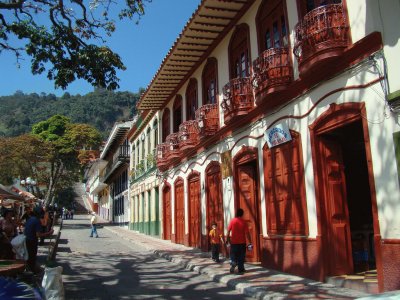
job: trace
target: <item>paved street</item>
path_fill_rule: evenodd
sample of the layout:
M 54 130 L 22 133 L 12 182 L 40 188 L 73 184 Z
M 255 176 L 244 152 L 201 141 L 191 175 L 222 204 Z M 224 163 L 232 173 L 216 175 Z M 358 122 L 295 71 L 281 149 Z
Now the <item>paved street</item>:
M 90 238 L 89 219 L 88 215 L 77 215 L 74 220 L 64 220 L 61 238 L 57 256 L 57 263 L 63 267 L 63 281 L 66 295 L 66 299 L 232 299 L 252 299 L 241 295 L 238 291 L 228 288 L 224 285 L 213 281 L 207 276 L 186 269 L 182 266 L 159 257 L 139 244 L 121 238 L 108 229 L 99 229 L 100 238 Z

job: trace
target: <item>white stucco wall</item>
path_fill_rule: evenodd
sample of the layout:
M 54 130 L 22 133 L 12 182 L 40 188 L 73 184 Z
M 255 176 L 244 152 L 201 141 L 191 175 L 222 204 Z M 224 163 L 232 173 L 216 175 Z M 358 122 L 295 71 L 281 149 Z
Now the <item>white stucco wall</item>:
M 368 126 L 380 227 L 382 238 L 400 238 L 400 218 L 396 218 L 400 213 L 400 198 L 395 161 L 392 133 L 399 130 L 398 116 L 390 114 L 385 102 L 385 93 L 380 84 L 377 83 L 369 87 L 352 89 L 335 93 L 324 100 L 307 116 L 298 120 L 290 119 L 285 120 L 291 129 L 301 134 L 305 180 L 309 234 L 312 238 L 317 236 L 317 207 L 314 183 L 314 173 L 312 160 L 309 127 L 318 117 L 328 109 L 330 103 L 365 102 L 366 106 Z M 266 235 L 267 230 L 262 150 L 265 142 L 263 138 L 259 138 L 271 123 L 282 116 L 289 115 L 301 116 L 310 110 L 316 101 L 331 91 L 346 87 L 369 83 L 384 74 L 383 59 L 375 58 L 381 74 L 374 67 L 365 63 L 358 68 L 340 75 L 315 87 L 311 91 L 272 113 L 260 121 L 238 130 L 233 136 L 229 137 L 186 162 L 169 171 L 167 179 L 171 186 L 172 233 L 175 231 L 174 217 L 175 207 L 174 181 L 180 176 L 184 179 L 185 193 L 186 215 L 188 215 L 187 206 L 187 176 L 193 170 L 201 173 L 201 187 L 205 180 L 205 169 L 212 160 L 221 162 L 219 153 L 232 149 L 232 159 L 244 145 L 258 147 L 260 177 L 262 226 L 262 234 Z M 385 45 L 384 52 L 388 68 L 388 81 L 392 92 L 400 88 L 399 47 L 399 32 L 393 28 L 400 28 L 400 2 L 393 0 L 362 0 L 358 1 L 346 0 L 353 44 L 374 31 L 381 31 Z M 229 81 L 228 47 L 234 28 L 209 55 L 217 59 L 218 67 L 218 84 L 219 104 L 222 99 L 222 87 Z M 247 23 L 250 29 L 251 59 L 254 60 L 258 54 L 255 18 L 260 1 L 258 0 L 237 23 Z M 232 176 L 223 180 L 223 199 L 225 227 L 234 214 Z M 294 27 L 298 21 L 295 0 L 287 0 L 286 4 L 291 45 L 294 46 Z M 201 189 L 202 225 L 202 233 L 205 234 L 206 210 L 205 190 Z M 199 107 L 201 102 L 201 75 L 205 62 L 192 75 L 198 82 Z M 178 92 L 183 97 L 183 120 L 186 120 L 185 93 L 188 82 L 186 82 Z M 297 61 L 293 56 L 295 80 L 298 78 Z M 220 107 L 220 125 L 224 126 L 223 112 Z M 232 147 L 240 138 L 250 136 L 242 140 L 233 148 Z M 166 106 L 172 111 L 173 100 Z M 185 232 L 188 233 L 188 221 L 186 217 Z M 171 117 L 171 129 L 173 120 Z

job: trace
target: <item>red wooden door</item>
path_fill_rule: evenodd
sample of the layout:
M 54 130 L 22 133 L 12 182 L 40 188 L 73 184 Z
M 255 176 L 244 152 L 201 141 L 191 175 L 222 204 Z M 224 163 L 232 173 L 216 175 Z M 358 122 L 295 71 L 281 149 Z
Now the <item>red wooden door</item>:
M 207 220 L 207 234 L 211 228 L 211 224 L 216 221 L 217 227 L 222 234 L 224 231 L 224 215 L 223 210 L 222 187 L 222 180 L 220 167 L 219 165 L 215 165 L 207 172 L 206 183 L 207 188 L 206 192 L 207 196 L 207 206 L 206 210 Z M 224 253 L 225 255 L 228 253 Z
M 175 188 L 175 225 L 176 243 L 180 244 L 184 244 L 185 221 L 184 199 L 184 188 L 183 181 L 180 181 L 176 183 Z
M 323 191 L 324 199 L 321 199 L 322 213 L 323 215 L 321 219 L 323 231 L 323 242 L 324 252 L 328 266 L 327 275 L 334 275 L 351 274 L 353 270 L 350 227 L 346 195 L 346 187 L 342 155 L 340 145 L 327 139 L 321 139 L 320 147 L 321 151 L 321 162 L 323 181 Z
M 257 192 L 256 169 L 253 164 L 238 165 L 238 180 L 236 181 L 238 185 L 238 208 L 242 208 L 244 211 L 243 219 L 247 222 L 252 240 L 253 246 L 253 251 L 247 251 L 246 257 L 246 261 L 254 262 L 259 260 L 259 240 L 258 207 L 259 205 L 257 197 Z
M 201 242 L 200 235 L 201 230 L 200 226 L 201 222 L 200 207 L 200 180 L 199 176 L 189 178 L 189 245 L 192 247 L 200 247 Z
M 171 189 L 168 187 L 163 190 L 163 236 L 165 240 L 171 240 Z

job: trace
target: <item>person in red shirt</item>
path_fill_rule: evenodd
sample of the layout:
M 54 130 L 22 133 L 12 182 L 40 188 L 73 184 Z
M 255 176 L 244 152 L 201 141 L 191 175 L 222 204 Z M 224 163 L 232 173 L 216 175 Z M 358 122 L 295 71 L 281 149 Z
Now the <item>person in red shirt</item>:
M 238 266 L 238 273 L 242 275 L 245 271 L 244 264 L 246 252 L 246 235 L 251 246 L 251 238 L 248 227 L 246 221 L 242 218 L 244 213 L 243 209 L 239 208 L 236 213 L 236 217 L 231 220 L 228 227 L 227 237 L 227 241 L 230 245 L 230 256 L 231 262 L 230 273 L 234 273 L 235 267 Z

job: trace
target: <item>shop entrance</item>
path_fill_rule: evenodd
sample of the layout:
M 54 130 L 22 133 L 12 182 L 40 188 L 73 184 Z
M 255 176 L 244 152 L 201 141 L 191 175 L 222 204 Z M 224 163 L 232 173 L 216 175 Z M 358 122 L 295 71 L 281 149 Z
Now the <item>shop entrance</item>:
M 246 261 L 251 262 L 260 262 L 260 256 L 260 212 L 259 181 L 257 163 L 258 160 L 257 155 L 257 149 L 249 147 L 244 147 L 236 156 L 234 160 L 235 164 L 235 175 L 234 179 L 235 183 L 235 209 L 242 208 L 244 211 L 243 219 L 247 222 L 253 244 L 253 251 L 246 251 Z
M 319 134 L 317 138 L 317 151 L 319 152 L 318 177 L 321 178 L 319 199 L 320 203 L 321 218 L 322 244 L 326 269 L 326 276 L 358 273 L 376 268 L 375 259 L 372 205 L 367 159 L 362 121 L 358 119 L 331 130 Z

